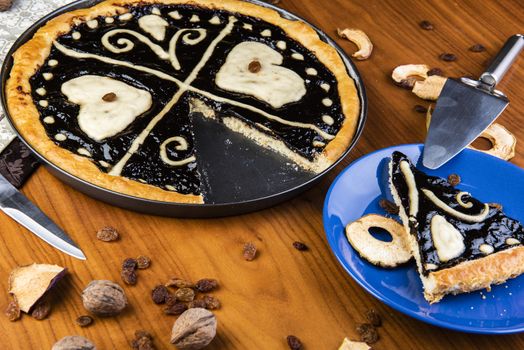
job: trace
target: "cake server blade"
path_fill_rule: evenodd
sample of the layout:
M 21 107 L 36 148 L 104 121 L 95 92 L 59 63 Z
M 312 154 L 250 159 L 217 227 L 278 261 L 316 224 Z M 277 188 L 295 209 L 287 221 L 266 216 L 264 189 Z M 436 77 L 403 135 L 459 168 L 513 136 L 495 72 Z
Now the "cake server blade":
M 9 182 L 4 177 L 0 175 L 0 209 L 6 214 L 30 231 L 49 244 L 59 250 L 78 259 L 86 260 L 86 257 L 73 240 L 63 231 L 37 207 L 27 198 L 21 193 Z
M 435 169 L 446 163 L 472 142 L 502 113 L 509 103 L 508 98 L 495 88 L 518 55 L 524 47 L 524 36 L 518 34 L 509 38 L 486 71 L 478 81 L 465 78 L 447 80 L 437 101 L 436 107 L 432 115 L 423 153 L 423 165 L 428 168 Z

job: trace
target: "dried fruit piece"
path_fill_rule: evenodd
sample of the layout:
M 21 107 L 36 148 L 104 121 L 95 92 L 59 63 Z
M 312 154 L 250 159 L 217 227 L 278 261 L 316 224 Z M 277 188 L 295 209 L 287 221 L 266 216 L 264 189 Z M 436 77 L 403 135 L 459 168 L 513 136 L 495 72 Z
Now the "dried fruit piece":
M 18 267 L 11 272 L 9 279 L 10 288 L 9 293 L 13 295 L 17 301 L 21 311 L 28 313 L 31 308 L 41 299 L 43 295 L 59 281 L 66 274 L 67 269 L 57 265 L 41 264 L 34 264 Z
M 171 340 L 169 341 L 181 350 L 188 349 L 201 349 L 209 345 L 216 335 L 216 330 L 217 324 L 215 316 L 208 310 L 201 308 L 192 308 L 184 312 L 175 322 L 172 329 Z
M 166 299 L 169 294 L 169 292 L 165 286 L 163 285 L 157 285 L 152 291 L 151 293 L 152 299 L 155 304 L 161 304 L 165 303 Z
M 302 343 L 299 338 L 293 335 L 288 335 L 286 339 L 288 345 L 291 350 L 299 350 L 303 349 L 303 347 Z
M 137 275 L 136 271 L 138 264 L 137 260 L 133 258 L 128 258 L 123 261 L 122 266 L 121 276 L 123 281 L 127 284 L 130 285 L 135 285 L 137 282 Z
M 176 297 L 174 295 L 170 294 L 168 294 L 165 298 L 165 303 L 167 307 L 170 307 L 174 305 L 177 301 Z
M 418 104 L 414 106 L 414 110 L 418 113 L 423 113 L 423 114 L 427 113 L 427 108 L 421 105 L 418 105 Z
M 354 43 L 358 47 L 358 51 L 352 54 L 352 58 L 353 57 L 359 60 L 364 60 L 370 57 L 373 49 L 373 44 L 369 38 L 362 30 L 347 28 L 342 30 L 337 28 L 337 32 L 339 36 L 348 40 Z
M 87 327 L 93 323 L 94 321 L 92 317 L 88 315 L 81 315 L 76 319 L 76 323 L 81 327 Z
M 488 203 L 488 206 L 492 208 L 499 209 L 497 210 L 502 210 L 503 208 L 503 206 L 501 204 L 497 203 Z
M 405 65 L 397 66 L 392 73 L 392 78 L 396 84 L 406 89 L 410 89 L 414 86 L 417 81 L 416 77 L 424 79 L 428 77 L 427 73 L 429 70 L 429 66 L 422 64 L 409 64 Z
M 396 85 L 404 89 L 411 90 L 412 90 L 413 87 L 416 81 L 418 81 L 418 79 L 414 77 L 409 77 L 407 78 L 400 81 L 402 82 L 399 83 L 395 82 L 395 86 Z
M 51 311 L 51 305 L 49 301 L 45 299 L 43 299 L 38 302 L 33 308 L 31 312 L 31 316 L 36 319 L 38 320 L 42 320 L 48 317 Z
M 151 259 L 147 256 L 141 255 L 136 258 L 137 266 L 138 269 L 145 269 L 149 268 L 151 263 Z
M 250 261 L 254 260 L 257 254 L 257 249 L 254 243 L 250 242 L 248 242 L 244 244 L 243 251 L 243 256 L 246 261 Z
M 431 68 L 427 73 L 428 76 L 436 75 L 440 76 L 444 76 L 442 69 L 438 68 Z
M 193 289 L 189 288 L 180 288 L 174 294 L 178 301 L 189 302 L 193 300 L 195 296 L 195 293 Z
M 6 11 L 10 9 L 13 3 L 13 0 L 0 0 L 0 12 L 2 12 Z
M 148 332 L 144 330 L 138 330 L 136 331 L 135 332 L 135 337 L 131 342 L 131 347 L 136 350 L 152 350 L 156 349 L 153 342 L 153 338 L 151 334 Z
M 424 20 L 420 22 L 419 21 L 419 25 L 422 29 L 427 30 L 433 30 L 434 28 L 433 24 L 430 22 L 426 20 Z
M 113 102 L 117 99 L 117 95 L 115 93 L 111 92 L 106 94 L 102 97 L 103 102 L 104 101 L 107 102 Z
M 461 179 L 459 175 L 457 174 L 450 174 L 447 179 L 448 183 L 452 186 L 457 186 L 461 181 Z
M 255 60 L 253 61 L 251 61 L 248 66 L 248 70 L 252 73 L 258 73 L 261 69 L 262 66 L 261 65 L 259 61 Z
M 370 348 L 365 342 L 362 342 L 352 341 L 347 338 L 345 338 L 340 346 L 338 350 L 371 350 L 371 346 Z
M 293 247 L 298 250 L 301 251 L 307 251 L 309 249 L 307 245 L 304 243 L 299 241 L 295 241 L 294 243 L 293 241 Z
M 376 310 L 374 309 L 370 309 L 365 312 L 365 317 L 369 323 L 376 327 L 378 327 L 382 325 L 382 321 L 380 316 Z
M 127 258 L 123 261 L 122 265 L 122 269 L 132 269 L 132 270 L 136 269 L 138 264 L 136 259 L 132 258 Z
M 98 316 L 115 316 L 124 310 L 127 305 L 127 298 L 123 289 L 117 284 L 111 281 L 105 280 L 94 280 L 88 284 L 82 293 L 82 299 L 84 307 L 89 311 Z
M 469 48 L 469 51 L 474 52 L 484 52 L 486 49 L 482 44 L 478 43 L 476 44 L 475 44 Z
M 205 304 L 205 308 L 211 310 L 219 309 L 221 306 L 220 300 L 215 297 L 209 295 L 205 295 L 202 300 L 203 300 Z
M 91 341 L 86 338 L 79 336 L 66 336 L 58 341 L 52 346 L 51 350 L 96 350 L 95 345 Z
M 469 148 L 473 149 L 495 156 L 504 160 L 509 160 L 515 156 L 515 149 L 517 140 L 514 135 L 501 125 L 497 123 L 493 123 L 479 136 L 487 139 L 492 143 L 492 148 L 488 150 L 481 150 L 474 147 L 470 145 Z
M 447 78 L 442 77 L 437 75 L 432 75 L 427 78 L 423 81 L 418 81 L 415 83 L 412 91 L 419 97 L 423 99 L 430 100 L 437 100 L 446 82 Z
M 455 61 L 457 60 L 457 56 L 455 54 L 449 53 L 443 53 L 439 55 L 439 58 L 444 61 L 449 62 Z
M 202 299 L 196 299 L 188 303 L 188 308 L 206 308 L 206 301 Z
M 188 307 L 185 303 L 179 302 L 175 302 L 174 304 L 166 306 L 166 308 L 164 308 L 164 313 L 168 315 L 180 315 L 188 309 Z
M 399 213 L 399 207 L 394 203 L 384 198 L 379 201 L 379 206 L 383 209 L 389 214 L 396 215 Z
M 21 313 L 20 309 L 16 300 L 12 300 L 8 305 L 5 311 L 5 315 L 8 317 L 9 321 L 13 322 L 19 320 L 21 317 Z
M 363 323 L 363 324 L 358 325 L 356 329 L 360 336 L 361 340 L 361 341 L 365 342 L 369 344 L 372 344 L 378 341 L 379 337 L 378 333 L 375 327 L 371 324 L 367 323 Z
M 195 284 L 189 281 L 178 278 L 172 278 L 164 285 L 167 287 L 186 288 L 194 288 L 195 286 Z
M 200 280 L 196 282 L 195 286 L 196 290 L 202 293 L 205 293 L 210 292 L 218 288 L 218 281 L 215 279 L 200 279 Z
M 97 233 L 97 239 L 98 239 L 105 242 L 110 242 L 118 240 L 120 236 L 118 232 L 115 228 L 108 226 L 101 228 Z

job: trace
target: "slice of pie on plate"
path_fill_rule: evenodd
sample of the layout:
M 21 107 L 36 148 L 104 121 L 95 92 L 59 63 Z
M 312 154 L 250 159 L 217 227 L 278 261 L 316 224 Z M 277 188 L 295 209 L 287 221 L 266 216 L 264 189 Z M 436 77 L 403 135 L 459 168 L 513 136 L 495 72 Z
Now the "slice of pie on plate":
M 360 103 L 355 85 L 336 49 L 322 41 L 315 30 L 302 22 L 285 19 L 274 10 L 238 0 L 113 0 L 60 15 L 41 27 L 32 38 L 14 53 L 14 63 L 6 88 L 8 110 L 18 131 L 46 159 L 71 174 L 98 186 L 137 197 L 174 202 L 203 203 L 202 174 L 198 168 L 199 151 L 196 146 L 190 115 L 195 112 L 218 120 L 232 130 L 282 155 L 302 168 L 318 174 L 339 158 L 349 146 L 357 128 Z
M 455 294 L 487 288 L 492 284 L 498 284 L 524 273 L 524 228 L 518 221 L 506 216 L 499 206 L 486 204 L 476 199 L 470 194 L 454 187 L 442 178 L 429 176 L 414 167 L 408 158 L 400 152 L 394 152 L 389 167 L 390 175 L 389 179 L 390 189 L 396 204 L 400 207 L 399 215 L 408 234 L 408 242 L 416 262 L 423 285 L 425 298 L 431 303 L 438 302 L 447 294 Z

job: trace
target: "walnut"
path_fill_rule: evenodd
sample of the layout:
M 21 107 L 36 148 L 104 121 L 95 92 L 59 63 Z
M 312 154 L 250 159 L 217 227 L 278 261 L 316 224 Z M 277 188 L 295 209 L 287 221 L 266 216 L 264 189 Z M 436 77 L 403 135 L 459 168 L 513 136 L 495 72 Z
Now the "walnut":
M 184 312 L 176 321 L 172 329 L 171 342 L 173 344 L 178 348 L 182 350 L 186 349 L 191 350 L 201 349 L 208 345 L 214 338 L 216 334 L 217 321 L 213 313 L 203 308 L 191 308 Z
M 96 346 L 89 340 L 83 337 L 79 336 L 67 336 L 56 342 L 52 347 L 51 350 L 96 350 Z
M 128 304 L 124 290 L 116 283 L 106 280 L 94 280 L 88 284 L 82 293 L 83 304 L 86 309 L 96 315 L 101 316 L 113 316 L 119 314 Z

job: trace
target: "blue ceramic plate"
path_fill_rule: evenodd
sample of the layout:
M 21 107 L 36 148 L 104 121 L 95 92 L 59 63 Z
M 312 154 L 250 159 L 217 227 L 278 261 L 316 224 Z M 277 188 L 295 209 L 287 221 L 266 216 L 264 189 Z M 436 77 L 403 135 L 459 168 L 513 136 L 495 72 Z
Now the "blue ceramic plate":
M 401 312 L 420 320 L 439 326 L 466 332 L 492 334 L 514 333 L 524 331 L 524 287 L 524 275 L 492 288 L 491 293 L 485 290 L 454 296 L 446 296 L 441 302 L 431 305 L 423 298 L 422 287 L 414 263 L 394 269 L 385 269 L 377 267 L 360 258 L 347 241 L 344 232 L 345 225 L 369 213 L 385 214 L 378 204 L 379 200 L 387 195 L 382 190 L 387 179 L 387 173 L 383 169 L 388 157 L 396 150 L 403 152 L 422 170 L 431 175 L 446 177 L 451 173 L 459 174 L 462 180 L 458 187 L 473 194 L 478 199 L 485 202 L 494 202 L 502 204 L 505 212 L 509 216 L 524 222 L 524 171 L 516 166 L 478 151 L 466 150 L 442 167 L 436 170 L 425 169 L 419 160 L 423 145 L 400 145 L 380 150 L 358 159 L 349 166 L 336 178 L 327 195 L 324 206 L 323 217 L 324 226 L 330 246 L 341 264 L 356 282 L 378 299 Z

